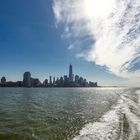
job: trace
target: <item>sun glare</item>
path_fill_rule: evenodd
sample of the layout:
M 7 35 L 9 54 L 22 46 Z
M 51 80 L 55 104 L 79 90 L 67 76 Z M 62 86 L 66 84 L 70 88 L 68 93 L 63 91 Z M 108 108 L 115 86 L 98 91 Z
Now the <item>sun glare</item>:
M 108 16 L 110 14 L 114 7 L 114 0 L 84 0 L 83 7 L 85 14 L 87 17 L 88 18 L 104 18 Z

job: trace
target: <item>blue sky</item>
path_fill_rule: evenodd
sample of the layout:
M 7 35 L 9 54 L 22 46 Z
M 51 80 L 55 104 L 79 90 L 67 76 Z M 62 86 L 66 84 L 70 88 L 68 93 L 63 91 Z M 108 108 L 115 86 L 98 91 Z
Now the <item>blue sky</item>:
M 92 60 L 87 60 L 82 57 L 77 57 L 80 52 L 84 52 L 90 49 L 90 44 L 92 44 L 95 40 L 89 37 L 85 39 L 85 36 L 75 37 L 66 37 L 65 28 L 65 23 L 63 22 L 58 23 L 57 18 L 53 9 L 56 5 L 58 1 L 46 0 L 1 0 L 0 3 L 0 76 L 6 75 L 7 80 L 11 80 L 15 81 L 18 80 L 22 80 L 22 76 L 25 71 L 30 71 L 33 77 L 38 77 L 42 81 L 50 75 L 59 76 L 66 74 L 68 74 L 68 67 L 71 62 L 74 68 L 74 74 L 78 74 L 83 76 L 90 80 L 97 81 L 101 85 L 118 85 L 124 82 L 126 78 L 117 75 L 113 70 L 109 72 L 108 71 L 105 64 L 103 65 Z M 83 43 L 78 43 L 81 41 Z M 73 46 L 77 45 L 78 47 Z

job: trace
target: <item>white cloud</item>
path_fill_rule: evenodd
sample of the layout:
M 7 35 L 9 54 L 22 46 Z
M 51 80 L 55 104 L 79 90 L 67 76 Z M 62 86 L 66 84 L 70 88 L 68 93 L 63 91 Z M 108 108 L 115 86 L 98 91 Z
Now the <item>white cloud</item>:
M 90 49 L 85 52 L 81 52 L 77 55 L 82 57 L 89 61 L 94 61 L 97 65 L 106 66 L 108 70 L 118 76 L 130 79 L 133 78 L 135 79 L 140 78 L 140 19 L 140 1 L 136 0 L 54 0 L 53 9 L 57 24 L 63 24 L 65 30 L 64 35 L 70 38 L 74 38 L 78 40 L 83 37 L 91 36 L 89 37 L 96 41 L 90 45 Z M 72 42 L 71 46 L 74 43 Z
M 76 47 L 72 44 L 71 43 L 68 47 L 68 50 L 70 50 Z

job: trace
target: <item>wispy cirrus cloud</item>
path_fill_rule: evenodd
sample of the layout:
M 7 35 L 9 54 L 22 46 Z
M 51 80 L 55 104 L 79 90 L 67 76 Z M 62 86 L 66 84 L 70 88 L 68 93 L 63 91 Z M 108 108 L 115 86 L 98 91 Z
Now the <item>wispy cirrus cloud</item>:
M 88 61 L 94 61 L 97 65 L 104 66 L 112 73 L 118 76 L 130 79 L 133 78 L 135 79 L 140 78 L 140 1 L 136 0 L 54 0 L 53 9 L 56 20 L 57 25 L 63 25 L 64 29 L 64 36 L 68 38 L 73 38 L 82 42 L 83 38 L 93 40 L 91 43 L 86 46 L 88 48 L 87 51 L 79 52 L 78 56 L 82 57 Z M 75 48 L 72 41 L 69 49 Z

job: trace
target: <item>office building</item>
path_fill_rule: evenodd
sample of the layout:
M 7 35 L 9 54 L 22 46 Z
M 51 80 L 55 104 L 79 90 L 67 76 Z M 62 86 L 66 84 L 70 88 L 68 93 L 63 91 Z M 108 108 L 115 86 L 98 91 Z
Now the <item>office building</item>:
M 23 87 L 31 87 L 31 80 L 32 82 L 31 77 L 31 73 L 29 72 L 25 72 L 23 76 Z
M 72 66 L 70 63 L 69 70 L 69 82 L 73 82 L 73 76 L 74 78 Z
M 6 78 L 3 76 L 1 79 L 1 84 L 6 84 Z
M 49 79 L 49 84 L 52 85 L 52 76 L 50 76 Z

